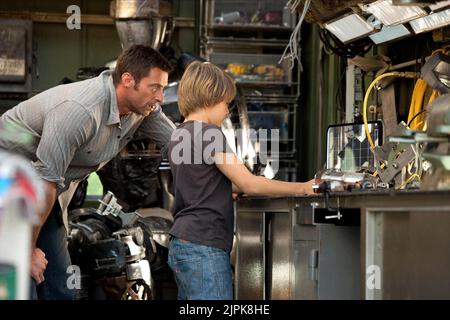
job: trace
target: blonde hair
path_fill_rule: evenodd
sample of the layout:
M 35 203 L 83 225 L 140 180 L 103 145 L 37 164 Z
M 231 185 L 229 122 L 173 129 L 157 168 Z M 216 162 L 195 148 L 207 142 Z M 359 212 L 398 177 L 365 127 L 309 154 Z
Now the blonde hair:
M 203 62 L 195 61 L 189 65 L 182 76 L 178 90 L 178 100 L 179 110 L 182 116 L 186 117 L 193 112 L 200 109 L 214 106 L 222 102 L 230 103 L 234 98 L 236 94 L 236 89 L 233 78 L 215 65 L 208 62 Z

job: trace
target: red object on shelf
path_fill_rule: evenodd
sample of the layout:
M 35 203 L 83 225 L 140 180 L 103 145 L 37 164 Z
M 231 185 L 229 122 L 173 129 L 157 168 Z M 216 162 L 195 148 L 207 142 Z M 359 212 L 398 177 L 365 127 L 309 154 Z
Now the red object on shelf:
M 277 25 L 281 25 L 282 23 L 282 12 L 280 11 L 266 11 L 264 15 L 264 22 L 267 24 Z

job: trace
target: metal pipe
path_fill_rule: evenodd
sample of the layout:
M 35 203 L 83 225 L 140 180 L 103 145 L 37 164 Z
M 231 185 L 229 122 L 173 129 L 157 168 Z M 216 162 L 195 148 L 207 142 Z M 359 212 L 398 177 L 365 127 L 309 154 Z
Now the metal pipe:
M 418 64 L 419 64 L 424 60 L 420 59 L 414 59 L 416 60 L 412 60 L 395 65 L 389 67 L 388 70 L 389 71 L 393 71 Z

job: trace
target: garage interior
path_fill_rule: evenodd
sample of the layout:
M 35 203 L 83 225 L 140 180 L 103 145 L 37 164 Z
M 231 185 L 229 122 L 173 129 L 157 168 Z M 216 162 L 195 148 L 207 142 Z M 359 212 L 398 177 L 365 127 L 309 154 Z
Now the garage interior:
M 229 138 L 236 154 L 254 174 L 285 181 L 306 181 L 317 177 L 316 195 L 291 197 L 251 197 L 241 194 L 234 203 L 235 229 L 232 256 L 234 300 L 381 300 L 450 299 L 450 136 L 450 1 L 390 0 L 251 0 L 247 1 L 227 0 L 18 0 L 0 2 L 0 114 L 33 96 L 53 87 L 92 78 L 115 66 L 115 61 L 122 51 L 134 44 L 145 44 L 159 50 L 174 67 L 161 109 L 176 126 L 183 122 L 177 103 L 177 87 L 187 63 L 193 60 L 209 61 L 234 76 L 238 92 L 222 129 L 233 134 Z M 75 299 L 84 300 L 108 299 L 171 300 L 177 299 L 177 288 L 166 259 L 174 202 L 170 165 L 150 140 L 132 141 L 111 161 L 80 184 L 69 208 L 68 244 L 73 264 L 81 268 L 81 284 Z M 28 299 L 29 276 L 27 267 L 31 226 L 35 213 L 31 211 L 29 189 L 11 187 L 11 181 L 23 179 L 15 159 L 0 153 L 0 300 Z M 0 135 L 23 141 L 27 139 L 10 132 L 11 128 L 0 128 Z M 251 136 L 259 130 L 268 132 L 269 137 Z M 104 232 L 106 226 L 115 232 Z

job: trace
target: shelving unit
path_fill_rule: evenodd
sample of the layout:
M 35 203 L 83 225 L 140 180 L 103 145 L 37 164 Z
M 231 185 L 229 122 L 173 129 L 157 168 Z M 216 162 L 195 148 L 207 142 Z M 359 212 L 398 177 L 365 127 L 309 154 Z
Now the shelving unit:
M 278 64 L 291 34 L 296 21 L 296 15 L 284 8 L 287 1 L 253 0 L 246 1 L 226 0 L 204 0 L 201 7 L 199 35 L 201 56 L 231 73 L 242 90 L 246 106 L 249 124 L 251 129 L 269 129 L 269 139 L 272 129 L 279 129 L 279 141 L 278 152 L 268 143 L 269 156 L 278 168 L 275 178 L 283 180 L 295 181 L 297 176 L 297 163 L 295 159 L 296 147 L 296 124 L 299 96 L 299 69 L 296 64 L 291 68 L 289 62 L 285 60 Z M 236 108 L 232 113 L 231 119 L 235 129 L 240 128 L 240 118 Z M 259 145 L 255 145 L 257 153 Z M 260 139 L 260 143 L 266 142 Z

